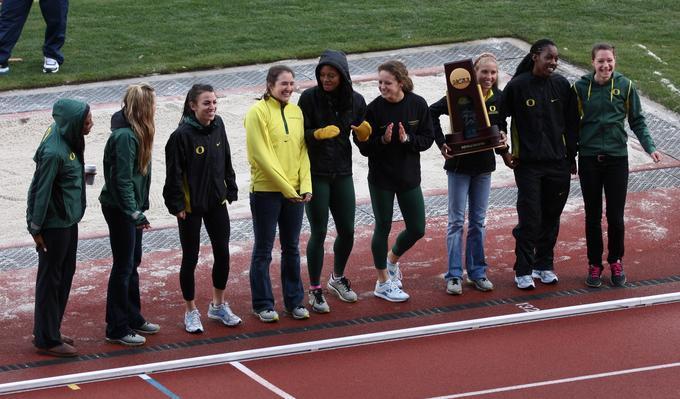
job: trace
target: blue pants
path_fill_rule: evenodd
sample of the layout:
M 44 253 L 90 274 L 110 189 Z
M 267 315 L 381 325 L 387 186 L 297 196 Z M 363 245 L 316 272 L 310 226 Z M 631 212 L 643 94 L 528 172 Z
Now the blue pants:
M 468 277 L 473 280 L 485 278 L 487 265 L 485 261 L 484 249 L 486 212 L 488 207 L 491 181 L 491 173 L 483 173 L 475 175 L 462 174 L 448 171 L 448 220 L 447 235 L 448 269 L 444 279 L 462 278 L 463 271 L 462 266 L 463 231 L 464 227 L 466 207 L 469 202 L 468 228 L 465 249 L 465 263 Z
M 272 259 L 272 253 L 276 232 L 276 228 L 278 223 L 281 250 L 281 276 L 284 304 L 287 311 L 303 304 L 304 290 L 300 274 L 300 262 L 299 239 L 304 209 L 303 203 L 294 203 L 286 199 L 280 192 L 252 192 L 250 196 L 250 201 L 255 239 L 250 269 L 250 280 L 253 310 L 258 311 L 269 309 L 274 309 L 274 300 L 269 270 Z
M 61 65 L 64 61 L 64 57 L 61 51 L 65 41 L 68 7 L 68 0 L 39 0 L 42 15 L 46 23 L 46 27 L 43 51 L 43 56 L 55 59 Z M 0 64 L 6 64 L 16 43 L 20 36 L 34 0 L 3 0 L 0 15 Z
M 136 227 L 123 212 L 116 208 L 101 207 L 108 226 L 113 262 L 108 284 L 106 307 L 106 337 L 113 339 L 118 339 L 133 332 L 133 328 L 142 326 L 146 322 L 141 313 L 141 306 L 139 286 L 139 276 L 137 270 L 142 258 L 142 242 L 143 230 Z

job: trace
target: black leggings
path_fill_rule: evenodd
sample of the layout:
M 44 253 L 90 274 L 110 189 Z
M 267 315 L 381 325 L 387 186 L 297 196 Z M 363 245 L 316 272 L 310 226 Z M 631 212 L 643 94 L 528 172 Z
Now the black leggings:
M 222 205 L 202 214 L 186 213 L 186 219 L 178 220 L 180 240 L 183 252 L 180 273 L 180 284 L 184 300 L 189 301 L 194 300 L 195 292 L 195 283 L 194 274 L 198 259 L 200 244 L 200 236 L 201 222 L 203 221 L 210 240 L 213 252 L 214 262 L 212 270 L 212 277 L 213 287 L 220 290 L 224 290 L 228 279 L 230 257 L 229 252 L 230 222 L 226 205 Z

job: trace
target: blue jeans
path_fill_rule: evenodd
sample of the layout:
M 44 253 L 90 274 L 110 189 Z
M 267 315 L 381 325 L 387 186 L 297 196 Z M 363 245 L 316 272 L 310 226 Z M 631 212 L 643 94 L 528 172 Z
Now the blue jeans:
M 304 290 L 300 274 L 300 260 L 299 239 L 304 209 L 304 204 L 291 202 L 278 192 L 252 192 L 250 196 L 250 202 L 255 240 L 254 244 L 250 269 L 250 280 L 253 310 L 257 312 L 268 309 L 274 309 L 275 304 L 269 270 L 272 259 L 272 252 L 278 224 L 281 250 L 281 279 L 285 309 L 290 310 L 302 305 L 304 298 Z
M 40 0 L 40 6 L 43 17 L 46 23 L 46 27 L 43 51 L 43 56 L 55 59 L 60 65 L 65 61 L 61 49 L 64 44 L 67 24 L 68 0 Z M 30 11 L 34 0 L 3 0 L 0 19 L 0 64 L 6 63 L 10 57 L 11 52 L 18 40 Z
M 142 258 L 142 242 L 143 230 L 136 228 L 135 224 L 123 212 L 116 208 L 101 207 L 108 226 L 113 262 L 108 284 L 106 307 L 106 337 L 113 339 L 121 338 L 133 332 L 133 329 L 144 324 L 145 320 L 141 314 L 141 305 L 139 285 L 139 276 L 137 270 Z
M 462 263 L 463 230 L 464 226 L 466 206 L 469 201 L 469 213 L 468 230 L 466 240 L 465 261 L 468 277 L 473 280 L 485 278 L 487 265 L 485 261 L 484 249 L 485 231 L 485 221 L 490 191 L 491 179 L 491 173 L 485 173 L 474 175 L 469 175 L 448 171 L 448 220 L 447 235 L 448 269 L 444 279 L 461 278 L 463 274 Z

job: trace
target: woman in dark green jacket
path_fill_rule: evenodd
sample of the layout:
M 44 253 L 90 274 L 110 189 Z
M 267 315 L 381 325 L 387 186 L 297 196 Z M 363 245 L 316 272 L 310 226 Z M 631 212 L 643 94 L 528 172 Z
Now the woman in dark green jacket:
M 641 109 L 640 100 L 633 83 L 627 78 L 615 71 L 616 59 L 614 46 L 606 43 L 594 45 L 591 54 L 594 71 L 584 76 L 574 84 L 581 116 L 579 127 L 579 178 L 585 207 L 587 252 L 589 267 L 586 285 L 593 287 L 601 287 L 603 245 L 601 221 L 602 217 L 602 196 L 603 190 L 606 201 L 606 214 L 608 230 L 608 253 L 607 260 L 610 266 L 612 286 L 625 286 L 626 277 L 623 271 L 622 258 L 624 254 L 624 214 L 629 172 L 627 148 L 627 134 L 624 127 L 624 120 L 628 120 L 631 129 L 637 137 L 645 151 L 650 154 L 654 162 L 659 162 L 661 158 L 648 131 Z
M 154 118 L 155 110 L 155 97 L 154 90 L 149 84 L 136 84 L 128 87 L 123 102 L 123 109 L 112 116 L 111 125 L 112 132 L 106 144 L 103 163 L 105 183 L 99 198 L 109 230 L 113 261 L 108 285 L 106 315 L 106 341 L 113 343 L 131 346 L 143 345 L 146 340 L 141 334 L 153 334 L 159 331 L 160 326 L 147 322 L 141 314 L 138 267 L 141 262 L 143 230 L 151 228 L 143 212 L 150 206 L 148 200 L 151 177 L 151 152 L 155 130 Z
M 78 236 L 78 223 L 85 212 L 85 185 L 83 177 L 84 135 L 88 134 L 93 126 L 92 117 L 88 105 L 77 100 L 61 99 L 54 104 L 52 113 L 54 121 L 45 133 L 34 157 L 36 168 L 28 193 L 27 221 L 28 229 L 36 244 L 39 260 L 36 284 L 34 327 L 34 343 L 39 353 L 60 357 L 78 356 L 73 344 L 73 339 L 61 334 L 60 328 L 75 271 Z

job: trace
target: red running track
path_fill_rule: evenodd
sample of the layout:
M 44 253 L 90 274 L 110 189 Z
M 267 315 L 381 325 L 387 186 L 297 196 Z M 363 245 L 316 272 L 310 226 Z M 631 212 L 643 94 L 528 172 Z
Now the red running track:
M 293 397 L 298 398 L 396 397 L 403 398 L 460 397 L 499 398 L 680 398 L 680 324 L 677 320 L 680 303 L 660 305 L 432 336 L 330 350 L 178 371 L 152 374 L 146 380 L 139 377 L 79 385 L 76 390 L 65 387 L 19 394 L 16 398 L 91 398 L 142 397 L 146 399 L 175 397 L 200 398 L 213 396 L 241 398 Z

